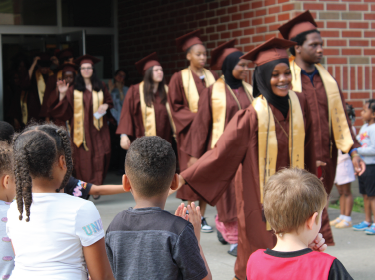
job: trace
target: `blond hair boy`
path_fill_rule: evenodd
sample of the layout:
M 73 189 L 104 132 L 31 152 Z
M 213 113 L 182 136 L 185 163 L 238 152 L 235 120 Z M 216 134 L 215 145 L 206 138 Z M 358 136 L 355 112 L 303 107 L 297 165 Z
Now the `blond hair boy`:
M 334 257 L 324 253 L 311 250 L 311 245 L 317 237 L 321 226 L 321 219 L 322 211 L 326 204 L 327 200 L 327 196 L 322 182 L 314 175 L 304 170 L 295 168 L 293 169 L 284 169 L 269 178 L 264 190 L 264 213 L 267 220 L 276 234 L 277 240 L 276 246 L 272 249 L 259 249 L 250 256 L 247 266 L 247 279 L 286 279 L 290 280 L 295 279 L 352 279 L 341 262 Z M 321 247 L 320 251 L 326 249 Z

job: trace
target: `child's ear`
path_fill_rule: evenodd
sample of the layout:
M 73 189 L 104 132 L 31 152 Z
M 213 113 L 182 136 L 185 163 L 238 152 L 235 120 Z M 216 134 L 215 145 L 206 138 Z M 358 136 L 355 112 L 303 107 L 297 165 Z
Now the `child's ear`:
M 313 227 L 314 223 L 316 223 L 317 218 L 319 214 L 318 212 L 314 212 L 314 214 L 308 218 L 307 222 L 306 220 L 306 225 L 309 230 L 311 230 Z
M 189 53 L 191 52 L 187 53 L 186 58 L 189 62 L 191 59 L 191 53 Z
M 176 173 L 173 178 L 170 188 L 172 190 L 176 190 L 179 186 L 179 175 Z
M 8 188 L 9 180 L 9 175 L 3 175 L 1 178 L 1 185 L 0 187 L 7 189 Z
M 66 160 L 64 155 L 61 155 L 59 158 L 58 163 L 60 168 L 64 170 L 67 170 Z
M 122 178 L 123 188 L 125 192 L 130 192 L 131 190 L 131 186 L 129 178 L 125 173 Z

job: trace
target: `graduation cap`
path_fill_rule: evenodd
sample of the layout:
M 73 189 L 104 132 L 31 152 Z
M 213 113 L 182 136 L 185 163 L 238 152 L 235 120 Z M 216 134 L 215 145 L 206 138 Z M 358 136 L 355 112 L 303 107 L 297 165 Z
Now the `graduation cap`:
M 75 64 L 69 63 L 65 63 L 61 65 L 60 65 L 57 70 L 59 71 L 66 72 L 70 71 L 71 72 L 77 72 L 78 68 L 79 67 Z
M 308 10 L 303 13 L 295 17 L 291 20 L 284 24 L 279 27 L 278 29 L 283 37 L 284 39 L 288 39 L 289 40 L 295 37 L 299 34 L 308 31 L 313 30 L 317 30 L 317 25 L 312 15 L 309 10 Z
M 211 55 L 211 69 L 214 70 L 221 70 L 224 61 L 226 57 L 232 53 L 236 52 L 240 52 L 239 51 L 238 49 L 234 48 L 236 39 L 233 39 L 229 41 L 224 43 L 212 50 Z
M 41 67 L 50 67 L 52 63 L 50 55 L 46 53 L 40 53 L 36 56 L 38 56 L 41 58 L 37 61 L 37 65 L 39 65 Z
M 292 47 L 298 43 L 287 40 L 274 37 L 255 48 L 241 57 L 241 59 L 245 59 L 253 61 L 257 66 L 259 66 L 271 61 L 284 58 L 288 58 L 288 54 L 286 49 Z
M 176 39 L 177 48 L 185 52 L 192 46 L 196 44 L 203 44 L 201 40 L 200 39 L 200 31 L 199 29 L 184 35 Z
M 62 50 L 57 53 L 57 55 L 60 60 L 64 58 L 70 58 L 74 57 L 73 52 L 71 48 L 67 48 L 67 49 Z
M 145 71 L 151 67 L 156 66 L 161 66 L 158 60 L 157 53 L 155 52 L 147 56 L 135 63 L 137 69 L 140 74 L 144 75 Z
M 75 64 L 80 66 L 85 63 L 89 63 L 93 65 L 101 61 L 101 60 L 93 56 L 87 54 L 85 55 L 84 55 L 78 58 L 74 61 Z

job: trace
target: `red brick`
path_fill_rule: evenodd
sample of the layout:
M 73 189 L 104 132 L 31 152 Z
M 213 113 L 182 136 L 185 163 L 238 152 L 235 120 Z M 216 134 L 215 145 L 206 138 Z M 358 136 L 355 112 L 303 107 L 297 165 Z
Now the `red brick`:
M 214 19 L 210 19 L 209 22 L 210 25 L 214 25 L 218 24 L 219 21 L 218 18 L 212 18 Z
M 369 11 L 369 5 L 367 4 L 349 4 L 349 11 Z
M 232 7 L 228 7 L 228 14 L 234 13 L 238 11 L 238 7 L 236 6 L 230 6 Z
M 367 66 L 366 66 L 364 71 L 365 77 L 365 89 L 370 89 L 370 68 Z
M 368 29 L 369 27 L 369 23 L 367 22 L 349 22 L 349 28 L 353 29 L 357 28 L 362 29 Z
M 214 17 L 215 15 L 215 11 L 207 11 L 206 14 L 206 18 Z
M 351 92 L 351 99 L 369 99 L 370 97 L 370 93 L 368 92 Z
M 327 59 L 327 63 L 330 64 L 347 64 L 347 58 L 341 57 L 328 57 Z
M 242 1 L 243 0 L 232 0 L 232 4 L 240 4 Z
M 249 28 L 244 30 L 244 35 L 246 36 L 247 35 L 251 35 L 255 34 L 255 28 Z
M 342 37 L 350 37 L 361 38 L 362 36 L 362 32 L 360 31 L 342 31 Z
M 208 25 L 208 20 L 202 20 L 200 21 L 199 22 L 199 26 L 203 28 L 204 27 Z
M 263 3 L 262 2 L 264 1 L 258 1 L 256 2 L 252 1 L 251 6 L 252 9 L 255 9 L 263 7 Z
M 349 46 L 369 46 L 369 40 L 349 40 Z
M 250 19 L 254 17 L 254 12 L 252 11 L 247 12 L 243 13 L 243 18 L 246 19 Z
M 324 37 L 330 37 L 330 38 L 334 37 L 338 37 L 340 36 L 339 31 L 330 31 L 320 30 L 321 36 Z
M 343 90 L 347 90 L 348 88 L 348 67 L 344 66 L 346 67 L 343 67 L 343 77 L 342 86 Z
M 327 40 L 327 44 L 325 45 L 330 46 L 346 46 L 347 44 L 346 40 Z
M 275 5 L 276 4 L 276 0 L 265 0 L 264 5 L 265 6 Z
M 347 23 L 345 22 L 338 21 L 336 22 L 329 22 L 325 23 L 327 24 L 327 28 L 347 28 Z
M 364 14 L 364 20 L 375 20 L 375 14 L 374 13 L 370 13 L 368 14 Z
M 350 67 L 350 88 L 351 90 L 355 90 L 356 88 L 357 81 L 356 76 L 356 72 L 357 72 L 355 68 L 356 67 Z
M 327 4 L 327 10 L 340 11 L 346 11 L 347 7 L 346 9 L 346 4 Z
M 232 35 L 231 36 L 235 38 L 238 37 L 242 36 L 242 29 L 238 30 L 232 31 Z
M 291 19 L 290 18 L 290 17 L 289 13 L 284 13 L 286 14 L 279 14 L 278 17 L 278 21 L 283 21 Z
M 328 48 L 330 49 L 326 48 L 324 50 L 324 55 L 330 55 L 328 56 L 335 55 L 340 55 L 339 49 L 335 48 L 335 49 Z
M 375 11 L 375 4 L 374 4 L 372 5 L 371 6 L 371 11 Z
M 357 88 L 360 90 L 364 89 L 363 88 L 363 66 L 358 66 L 357 73 Z
M 335 78 L 339 86 L 341 86 L 341 68 L 340 66 L 336 66 L 335 69 Z
M 374 83 L 375 79 L 375 67 L 372 67 L 372 72 L 371 70 L 372 74 L 372 87 L 371 87 L 374 91 L 375 87 L 375 81 Z M 374 64 L 375 60 L 375 58 L 372 58 L 372 64 Z
M 241 38 L 240 40 L 240 44 L 249 44 L 251 42 L 250 37 L 244 37 L 246 38 Z
M 245 20 L 247 21 L 241 21 L 240 24 L 240 28 L 246 27 L 250 26 L 250 20 Z
M 236 22 L 232 22 L 234 23 L 229 23 L 228 26 L 228 30 L 230 30 L 238 28 L 238 23 Z
M 375 38 L 375 31 L 365 31 L 364 33 L 364 37 L 367 38 Z
M 294 4 L 286 4 L 282 5 L 282 10 L 283 12 L 287 11 L 291 11 L 294 10 Z
M 316 21 L 318 28 L 324 28 L 324 23 L 326 22 L 322 21 Z
M 268 10 L 268 14 L 270 14 L 279 13 L 280 11 L 280 6 L 276 6 L 272 7 L 269 7 Z
M 207 34 L 215 32 L 215 27 L 207 27 L 206 30 L 205 34 L 206 33 Z
M 248 3 L 244 4 L 243 4 L 239 6 L 239 10 L 242 11 L 249 10 L 250 8 L 250 4 Z
M 242 13 L 235 13 L 237 14 L 232 14 L 231 17 L 232 22 L 233 21 L 237 21 L 242 19 Z
M 289 2 L 291 0 L 278 0 L 278 4 Z
M 259 26 L 261 27 L 256 27 L 256 33 L 259 33 L 257 34 L 262 33 L 268 32 L 267 31 L 267 26 Z
M 230 4 L 230 0 L 223 0 L 225 1 L 220 1 L 220 6 L 229 6 Z
M 227 14 L 226 11 L 228 9 L 225 8 L 220 9 L 216 10 L 216 15 L 219 16 L 226 15 Z
M 360 55 L 362 54 L 362 50 L 360 49 L 342 49 L 341 52 L 342 50 L 342 55 Z
M 276 16 L 269 16 L 264 18 L 264 22 L 265 24 L 274 23 L 276 20 Z
M 257 17 L 261 16 L 265 16 L 267 14 L 267 10 L 265 9 L 259 9 L 261 10 L 256 10 L 255 13 L 256 18 Z
M 369 56 L 375 56 L 375 49 L 364 49 L 364 55 Z
M 221 33 L 221 39 L 229 39 L 230 37 L 230 32 L 223 32 L 225 33 Z
M 252 38 L 252 42 L 254 43 L 263 42 L 264 40 L 264 35 L 256 35 L 258 36 L 253 36 Z
M 263 24 L 263 18 L 256 18 L 258 19 L 254 19 L 251 21 L 251 25 L 254 26 Z
M 209 40 L 214 41 L 219 39 L 219 33 L 217 33 L 209 35 Z
M 216 30 L 217 32 L 221 32 L 227 30 L 227 25 L 225 24 L 220 25 L 216 26 Z
M 224 16 L 220 18 L 220 22 L 223 23 L 231 21 L 230 20 L 230 16 Z
M 324 4 L 322 3 L 304 3 L 303 7 L 305 11 L 306 10 L 324 10 Z
M 279 26 L 281 25 L 279 24 L 272 24 L 274 25 L 269 25 L 268 27 L 270 32 L 271 31 L 277 31 Z

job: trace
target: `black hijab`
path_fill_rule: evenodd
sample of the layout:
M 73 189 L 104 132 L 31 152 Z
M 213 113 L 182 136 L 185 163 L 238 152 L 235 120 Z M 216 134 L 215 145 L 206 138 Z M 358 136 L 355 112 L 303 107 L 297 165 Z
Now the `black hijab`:
M 276 65 L 280 63 L 285 63 L 289 65 L 288 59 L 284 58 L 268 62 L 262 65 L 255 68 L 253 76 L 253 94 L 254 98 L 262 94 L 266 98 L 267 102 L 271 104 L 279 110 L 283 115 L 286 119 L 289 109 L 289 95 L 282 97 L 275 95 L 272 90 L 270 82 L 272 75 L 272 73 Z
M 236 79 L 232 74 L 233 69 L 235 68 L 237 64 L 240 60 L 240 57 L 244 55 L 241 51 L 237 51 L 230 54 L 226 57 L 221 68 L 225 79 L 225 82 L 229 85 L 231 89 L 237 89 L 242 86 L 242 80 Z

